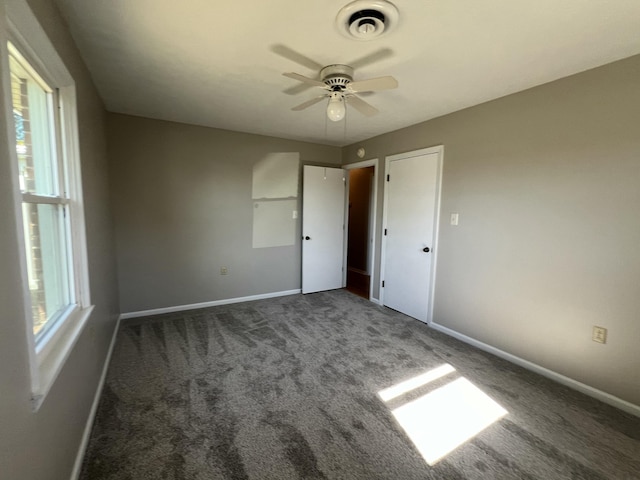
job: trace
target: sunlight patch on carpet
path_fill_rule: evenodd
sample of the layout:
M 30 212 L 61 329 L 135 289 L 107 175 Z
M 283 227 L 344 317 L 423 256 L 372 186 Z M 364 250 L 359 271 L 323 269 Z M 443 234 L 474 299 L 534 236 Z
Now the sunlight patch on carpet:
M 428 464 L 432 466 L 447 455 L 505 416 L 508 412 L 477 387 L 464 377 L 460 377 L 432 391 L 393 410 L 392 413 Z M 381 391 L 378 396 L 387 401 L 411 390 L 408 383 L 413 381 L 415 385 L 414 389 L 443 376 L 456 369 L 446 364 L 423 375 Z M 434 376 L 433 380 L 423 381 Z
M 378 394 L 382 400 L 386 402 L 392 399 L 423 386 L 440 378 L 450 373 L 456 371 L 454 367 L 448 364 L 444 364 L 423 374 L 417 376 L 380 391 Z

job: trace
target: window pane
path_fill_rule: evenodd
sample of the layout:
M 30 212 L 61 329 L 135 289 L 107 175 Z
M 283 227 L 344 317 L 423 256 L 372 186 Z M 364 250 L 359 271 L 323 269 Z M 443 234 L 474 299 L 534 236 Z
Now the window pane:
M 16 147 L 19 163 L 20 185 L 22 191 L 43 195 L 59 195 L 58 180 L 58 172 L 55 151 L 52 115 L 52 96 L 51 89 L 32 73 L 29 68 L 12 55 L 10 55 L 11 82 L 13 111 L 17 142 Z
M 33 328 L 37 341 L 48 327 L 54 323 L 71 302 L 69 287 L 65 231 L 65 220 L 62 214 L 63 205 L 23 203 L 23 210 L 29 286 L 32 302 Z

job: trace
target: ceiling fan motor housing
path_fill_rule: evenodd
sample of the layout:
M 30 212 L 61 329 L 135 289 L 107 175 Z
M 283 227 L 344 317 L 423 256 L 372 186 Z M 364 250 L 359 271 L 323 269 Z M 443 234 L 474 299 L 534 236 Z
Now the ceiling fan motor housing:
M 332 65 L 329 65 L 323 68 L 320 72 L 320 77 L 325 84 L 333 91 L 343 91 L 349 83 L 353 82 L 353 68 L 347 65 L 336 64 Z
M 389 32 L 396 24 L 398 20 L 398 10 L 393 4 L 385 0 L 356 0 L 343 7 L 339 12 L 336 19 L 337 27 L 342 34 L 350 38 L 363 41 L 371 40 Z

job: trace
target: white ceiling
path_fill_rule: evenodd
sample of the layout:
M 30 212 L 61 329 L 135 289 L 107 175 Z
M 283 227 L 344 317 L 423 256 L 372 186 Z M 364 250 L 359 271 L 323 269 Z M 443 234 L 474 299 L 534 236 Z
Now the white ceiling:
M 348 0 L 179 0 L 57 0 L 108 110 L 114 112 L 293 139 L 337 145 L 349 144 L 640 53 L 640 0 L 395 0 L 400 16 L 395 31 L 367 43 L 348 39 L 339 33 L 333 20 Z M 289 70 L 314 78 L 317 73 L 271 51 L 274 45 L 283 45 L 321 64 L 348 63 L 384 48 L 392 49 L 392 56 L 355 71 L 355 80 L 392 74 L 399 81 L 399 89 L 367 95 L 366 100 L 382 111 L 376 117 L 365 117 L 355 111 L 347 111 L 347 123 L 326 121 L 324 101 L 298 113 L 289 109 L 318 94 L 310 90 L 291 97 L 282 91 L 298 83 L 280 74 Z

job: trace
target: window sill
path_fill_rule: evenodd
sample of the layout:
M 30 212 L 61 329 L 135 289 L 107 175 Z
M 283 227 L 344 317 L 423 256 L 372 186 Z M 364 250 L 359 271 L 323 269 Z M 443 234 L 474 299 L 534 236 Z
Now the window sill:
M 87 308 L 74 310 L 66 319 L 62 321 L 60 327 L 52 333 L 41 350 L 37 352 L 37 361 L 38 365 L 37 380 L 32 387 L 32 407 L 35 412 L 39 409 L 59 374 L 83 330 L 94 308 L 93 304 Z

